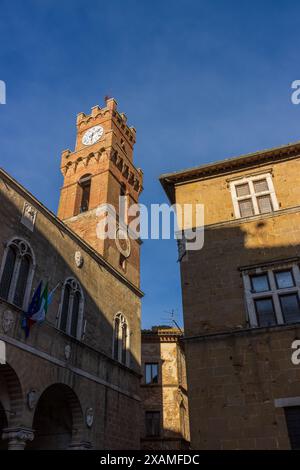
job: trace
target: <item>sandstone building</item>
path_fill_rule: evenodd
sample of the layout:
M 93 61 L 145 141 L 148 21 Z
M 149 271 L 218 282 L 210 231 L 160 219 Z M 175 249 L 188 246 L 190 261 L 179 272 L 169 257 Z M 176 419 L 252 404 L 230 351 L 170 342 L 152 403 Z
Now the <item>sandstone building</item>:
M 62 152 L 61 169 L 64 179 L 57 217 L 4 171 L 0 172 L 0 380 L 0 432 L 2 449 L 89 449 L 138 449 L 140 444 L 140 321 L 142 293 L 140 289 L 140 242 L 127 237 L 128 207 L 137 201 L 142 188 L 142 172 L 134 167 L 133 152 L 136 135 L 135 129 L 127 125 L 126 115 L 119 113 L 114 99 L 107 99 L 105 108 L 93 107 L 90 116 L 80 112 L 77 118 L 77 137 L 75 150 Z M 21 320 L 40 281 L 48 282 L 49 290 L 58 285 L 48 310 L 45 322 L 33 325 L 27 339 L 21 326 Z M 97 234 L 99 218 L 97 208 L 104 203 L 112 204 L 117 210 L 116 239 L 101 240 Z M 119 213 L 119 195 L 125 198 L 124 215 Z
M 159 450 L 177 450 L 189 448 L 189 429 L 188 406 L 185 361 L 184 347 L 181 341 L 182 333 L 178 328 L 158 327 L 152 327 L 152 330 L 142 330 L 142 369 L 141 398 L 142 402 L 141 411 L 141 448 Z
M 300 449 L 300 366 L 292 363 L 292 342 L 300 336 L 300 309 L 299 305 L 300 275 L 300 142 L 161 176 L 161 182 L 171 202 L 204 204 L 204 247 L 200 250 L 181 251 L 181 275 L 184 312 L 185 344 L 189 397 L 191 444 L 194 449 Z

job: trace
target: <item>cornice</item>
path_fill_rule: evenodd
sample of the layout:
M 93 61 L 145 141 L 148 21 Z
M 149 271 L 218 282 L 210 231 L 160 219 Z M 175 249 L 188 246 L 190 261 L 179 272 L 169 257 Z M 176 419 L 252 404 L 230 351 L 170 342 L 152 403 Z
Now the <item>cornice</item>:
M 267 213 L 254 215 L 252 216 L 223 221 L 211 224 L 204 225 L 205 230 L 210 230 L 227 227 L 236 226 L 241 226 L 245 224 L 266 219 L 283 216 L 287 214 L 298 213 L 300 212 L 300 205 L 292 207 L 280 209 Z M 192 230 L 196 230 L 196 227 L 193 227 Z
M 246 154 L 236 157 L 226 159 L 171 173 L 161 175 L 159 179 L 172 205 L 175 201 L 175 194 L 174 189 L 175 185 L 191 181 L 200 180 L 210 177 L 215 177 L 221 174 L 232 173 L 236 171 L 240 171 L 250 167 L 257 166 L 268 163 L 275 163 L 279 161 L 299 158 L 300 154 L 300 141 L 297 142 L 273 148 L 263 150 L 252 153 Z
M 183 336 L 183 332 L 179 330 L 174 328 L 169 328 L 171 329 L 146 330 L 142 330 L 141 335 L 142 341 L 143 343 L 152 342 L 176 342 L 180 340 Z
M 139 195 L 143 189 L 142 183 L 143 175 L 142 169 L 137 169 L 126 157 L 126 163 L 124 157 L 116 150 L 109 151 L 105 147 L 101 147 L 99 150 L 91 152 L 84 156 L 82 154 L 82 149 L 76 152 L 72 152 L 68 149 L 63 151 L 61 156 L 62 160 L 61 171 L 64 177 L 65 177 L 70 170 L 75 174 L 77 170 L 78 165 L 82 163 L 88 172 L 88 167 L 91 162 L 96 161 L 97 164 L 102 160 L 109 160 L 128 182 Z

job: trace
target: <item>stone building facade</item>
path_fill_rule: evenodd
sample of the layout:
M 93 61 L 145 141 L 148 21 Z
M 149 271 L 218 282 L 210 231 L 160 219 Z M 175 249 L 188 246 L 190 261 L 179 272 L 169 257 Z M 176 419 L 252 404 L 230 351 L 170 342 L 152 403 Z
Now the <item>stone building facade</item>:
M 142 370 L 143 374 L 141 386 L 141 398 L 142 402 L 141 413 L 141 448 L 159 450 L 177 450 L 189 448 L 189 428 L 188 405 L 185 360 L 184 346 L 182 342 L 182 331 L 176 328 L 162 327 L 152 327 L 152 330 L 142 330 Z
M 137 200 L 142 188 L 142 172 L 133 166 L 134 128 L 128 127 L 125 115 L 118 112 L 115 100 L 108 99 L 104 108 L 94 107 L 90 115 L 79 113 L 77 121 L 77 139 L 75 152 L 63 151 L 61 169 L 64 177 L 58 218 L 2 169 L 0 173 L 0 362 L 0 428 L 2 449 L 138 449 L 140 445 L 140 342 L 141 291 L 139 284 L 139 241 L 120 236 L 120 232 L 127 234 L 127 209 Z M 49 291 L 56 288 L 44 322 L 33 324 L 27 339 L 21 326 L 22 318 L 40 281 L 49 286 Z M 117 213 L 116 236 L 115 240 L 102 240 L 97 234 L 99 218 L 97 207 L 104 203 L 114 204 Z M 121 217 L 118 202 L 119 194 L 126 199 L 125 215 Z
M 161 181 L 171 201 L 180 204 L 204 204 L 204 247 L 200 250 L 186 250 L 181 246 L 181 271 L 188 384 L 192 449 L 281 449 L 300 448 L 300 366 L 292 362 L 293 345 L 300 335 L 300 313 L 299 302 L 300 280 L 300 143 L 295 143 L 162 176 Z M 180 228 L 196 228 L 193 223 Z

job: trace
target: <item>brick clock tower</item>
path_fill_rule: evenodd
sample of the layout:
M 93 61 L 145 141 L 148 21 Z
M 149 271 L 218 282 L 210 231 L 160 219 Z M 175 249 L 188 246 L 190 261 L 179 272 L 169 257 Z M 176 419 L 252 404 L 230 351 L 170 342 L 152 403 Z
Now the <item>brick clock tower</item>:
M 137 203 L 142 187 L 143 174 L 141 170 L 136 168 L 133 163 L 133 149 L 135 142 L 136 132 L 133 127 L 128 127 L 126 114 L 117 112 L 117 102 L 112 98 L 106 100 L 106 107 L 102 108 L 98 106 L 93 107 L 90 116 L 80 112 L 77 117 L 77 134 L 75 151 L 66 150 L 62 152 L 61 169 L 64 179 L 57 216 L 129 280 L 138 287 L 140 283 L 140 241 L 129 237 L 124 239 L 124 234 L 127 230 L 128 218 L 128 208 L 133 204 Z M 114 206 L 117 216 L 115 239 L 103 239 L 97 235 L 97 228 L 99 221 L 99 214 L 97 209 L 103 202 Z M 123 202 L 120 215 L 119 200 L 121 195 Z

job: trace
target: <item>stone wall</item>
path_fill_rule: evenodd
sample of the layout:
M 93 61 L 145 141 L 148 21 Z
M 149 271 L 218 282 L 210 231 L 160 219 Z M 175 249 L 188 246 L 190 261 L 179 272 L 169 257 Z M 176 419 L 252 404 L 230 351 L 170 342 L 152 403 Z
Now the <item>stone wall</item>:
M 185 366 L 185 357 L 183 347 L 180 342 L 181 334 L 179 330 L 175 329 L 160 329 L 155 327 L 150 331 L 146 331 L 142 333 L 142 368 L 144 375 L 142 379 L 141 392 L 142 403 L 141 418 L 142 449 L 179 449 L 188 448 L 189 435 L 188 406 Z M 161 415 L 161 429 L 160 436 L 155 437 L 147 436 L 145 424 L 145 415 L 146 411 L 159 411 Z M 145 363 L 157 363 L 159 368 L 158 380 L 158 384 L 146 384 L 145 380 Z M 179 409 L 184 407 L 184 413 Z
M 191 431 L 191 444 L 193 449 L 289 449 L 290 445 L 283 408 L 275 406 L 278 399 L 300 398 L 300 368 L 291 362 L 291 344 L 299 335 L 299 325 L 279 325 L 267 328 L 251 328 L 247 307 L 242 273 L 247 266 L 262 273 L 265 265 L 282 266 L 289 262 L 300 263 L 300 192 L 298 175 L 300 166 L 299 144 L 284 147 L 196 168 L 193 177 L 189 175 L 189 170 L 162 178 L 169 195 L 173 194 L 177 204 L 194 203 L 204 204 L 205 220 L 204 245 L 201 250 L 187 252 L 181 262 L 181 273 L 182 285 Z M 235 218 L 230 182 L 243 177 L 271 173 L 279 210 L 268 213 L 240 219 Z M 190 226 L 195 225 L 195 215 Z
M 68 277 L 74 277 L 82 286 L 84 298 L 84 322 L 86 326 L 83 337 L 76 339 L 58 330 L 57 316 L 61 299 L 61 286 L 56 292 L 44 323 L 32 327 L 29 337 L 25 339 L 21 324 L 22 310 L 6 302 L 0 300 L 0 337 L 7 343 L 7 366 L 0 366 L 1 383 L 7 384 L 7 377 L 15 376 L 19 386 L 18 414 L 15 420 L 8 414 L 8 427 L 32 427 L 36 405 L 31 409 L 27 404 L 28 393 L 34 389 L 36 402 L 51 385 L 62 384 L 68 387 L 67 395 L 71 397 L 70 403 L 77 402 L 76 420 L 81 432 L 79 441 L 73 431 L 72 445 L 85 445 L 100 449 L 107 448 L 139 448 L 139 406 L 140 338 L 140 298 L 142 293 L 58 220 L 27 192 L 3 172 L 0 181 L 0 227 L 0 262 L 2 262 L 6 243 L 14 237 L 26 240 L 34 252 L 36 263 L 32 286 L 31 295 L 41 280 L 49 282 L 49 290 Z M 112 359 L 113 320 L 118 311 L 127 317 L 130 334 L 130 346 L 128 368 Z M 37 211 L 33 232 L 20 222 L 25 201 Z M 83 264 L 81 268 L 75 264 L 75 251 L 80 251 L 83 258 Z M 86 423 L 87 409 L 93 417 L 93 424 L 89 428 Z M 9 330 L 3 320 L 8 311 L 10 318 Z M 3 399 L 13 400 L 9 392 Z

